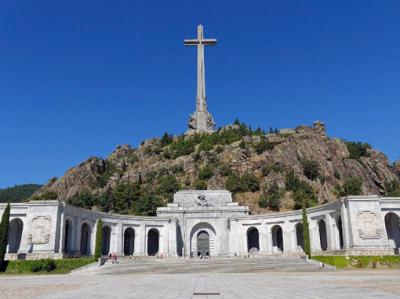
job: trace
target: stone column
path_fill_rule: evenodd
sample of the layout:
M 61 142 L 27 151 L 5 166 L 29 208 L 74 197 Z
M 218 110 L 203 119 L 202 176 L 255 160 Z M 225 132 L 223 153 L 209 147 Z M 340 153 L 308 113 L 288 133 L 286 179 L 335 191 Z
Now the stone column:
M 287 220 L 286 220 L 284 224 L 281 226 L 282 230 L 283 244 L 283 252 L 291 252 L 291 230 L 290 225 Z
M 294 223 L 290 223 L 290 227 L 291 241 L 291 251 L 293 252 L 297 252 L 299 251 L 297 245 L 296 227 L 296 224 Z
M 62 253 L 64 252 L 64 245 L 65 223 L 65 213 L 63 208 L 63 212 L 62 210 L 60 220 L 61 221 L 60 226 L 60 230 L 59 235 L 60 233 L 59 246 L 59 252 Z M 74 241 L 72 240 L 71 240 L 72 242 Z M 73 247 L 72 248 L 73 250 Z
M 320 241 L 319 234 L 319 228 L 317 224 L 317 221 L 311 220 L 310 221 L 309 226 L 310 230 L 310 234 L 311 248 L 312 251 L 321 251 Z
M 114 242 L 116 246 L 115 249 L 117 255 L 122 256 L 123 256 L 123 247 L 124 249 L 123 241 L 124 243 L 123 236 L 123 231 L 122 222 L 118 222 L 115 226 L 115 240 Z
M 168 256 L 174 257 L 177 257 L 177 233 L 176 235 L 177 229 L 177 224 L 176 220 L 170 220 L 170 222 L 168 226 L 168 252 L 167 250 Z
M 268 225 L 266 226 L 267 230 L 266 228 L 267 242 L 267 254 L 273 254 L 273 244 L 272 235 L 271 226 Z
M 81 236 L 82 230 L 81 232 L 83 221 L 80 219 L 75 218 L 73 222 L 74 222 L 73 226 L 74 226 L 75 233 L 73 235 L 73 242 L 74 252 L 78 252 L 80 253 L 81 240 Z
M 330 214 L 326 214 L 325 217 L 326 228 L 327 240 L 327 250 L 329 251 L 334 250 L 334 228 L 332 222 L 332 217 Z
M 146 244 L 146 234 L 145 227 L 142 223 L 135 231 L 135 250 L 134 255 L 137 256 L 142 256 L 146 255 L 146 250 L 145 252 Z
M 349 224 L 349 220 L 347 216 L 348 214 L 344 199 L 341 202 L 341 212 L 342 228 L 343 240 L 344 246 L 343 246 L 346 250 L 350 248 L 350 241 Z
M 262 229 L 262 227 L 261 225 L 259 232 L 259 239 L 260 251 L 261 253 L 265 254 L 269 251 L 268 250 L 267 232 Z

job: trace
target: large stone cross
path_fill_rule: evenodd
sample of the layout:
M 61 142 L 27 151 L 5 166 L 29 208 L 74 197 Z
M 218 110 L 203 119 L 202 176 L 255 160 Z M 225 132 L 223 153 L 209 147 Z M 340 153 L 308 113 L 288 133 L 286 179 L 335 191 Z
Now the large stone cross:
M 189 127 L 192 132 L 212 132 L 214 128 L 215 124 L 210 113 L 207 110 L 205 79 L 204 46 L 216 45 L 217 41 L 216 39 L 205 39 L 203 32 L 203 26 L 198 24 L 197 31 L 197 39 L 188 39 L 184 40 L 184 45 L 193 46 L 197 46 L 197 88 L 196 107 L 196 111 L 190 116 L 189 123 Z

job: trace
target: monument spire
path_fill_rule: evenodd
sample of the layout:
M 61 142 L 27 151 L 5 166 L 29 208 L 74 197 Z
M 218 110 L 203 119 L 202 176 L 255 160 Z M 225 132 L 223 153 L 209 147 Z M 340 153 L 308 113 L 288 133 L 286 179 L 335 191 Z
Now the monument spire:
M 189 120 L 189 133 L 214 132 L 215 123 L 211 114 L 207 110 L 205 79 L 204 46 L 216 45 L 217 41 L 216 39 L 204 39 L 203 27 L 200 23 L 197 28 L 197 39 L 188 39 L 184 40 L 184 45 L 191 46 L 197 46 L 197 86 L 196 107 L 196 111 L 190 115 Z

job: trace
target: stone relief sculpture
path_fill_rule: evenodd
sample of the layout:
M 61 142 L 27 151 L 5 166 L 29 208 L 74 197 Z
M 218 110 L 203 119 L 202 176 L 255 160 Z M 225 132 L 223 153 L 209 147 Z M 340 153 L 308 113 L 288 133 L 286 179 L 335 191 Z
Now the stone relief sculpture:
M 198 195 L 196 202 L 197 205 L 203 207 L 208 207 L 212 206 L 207 200 L 204 194 L 200 195 Z
M 381 231 L 379 228 L 378 223 L 378 219 L 376 213 L 372 211 L 359 211 L 357 214 L 357 219 L 359 230 L 359 235 L 361 239 L 380 239 L 381 237 Z
M 48 243 L 50 239 L 51 221 L 51 217 L 49 216 L 37 216 L 32 219 L 31 223 L 31 227 L 30 231 L 28 235 L 28 242 L 32 244 L 44 244 Z

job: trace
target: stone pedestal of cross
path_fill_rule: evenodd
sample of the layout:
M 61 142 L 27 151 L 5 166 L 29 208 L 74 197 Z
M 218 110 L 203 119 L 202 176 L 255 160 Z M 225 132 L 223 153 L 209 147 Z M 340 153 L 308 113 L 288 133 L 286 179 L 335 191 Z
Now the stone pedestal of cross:
M 216 45 L 217 41 L 216 39 L 205 39 L 203 33 L 203 26 L 198 24 L 197 31 L 197 39 L 188 39 L 184 40 L 184 45 L 191 46 L 197 46 L 197 86 L 196 109 L 194 113 L 190 115 L 188 124 L 189 128 L 188 133 L 210 133 L 214 131 L 215 123 L 211 114 L 207 110 L 205 79 L 204 46 Z

